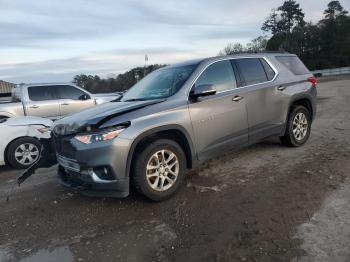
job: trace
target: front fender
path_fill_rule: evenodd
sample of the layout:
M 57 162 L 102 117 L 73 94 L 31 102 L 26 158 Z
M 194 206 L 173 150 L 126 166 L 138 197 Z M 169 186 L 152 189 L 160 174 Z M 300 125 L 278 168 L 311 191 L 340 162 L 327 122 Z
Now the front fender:
M 126 173 L 130 175 L 131 163 L 132 159 L 135 152 L 135 150 L 139 142 L 143 140 L 145 138 L 162 131 L 173 131 L 175 130 L 181 132 L 186 138 L 190 151 L 193 164 L 196 165 L 196 153 L 193 142 L 190 135 L 185 128 L 179 125 L 175 124 L 169 124 L 167 125 L 160 126 L 158 127 L 152 128 L 138 135 L 133 141 L 129 150 L 127 161 Z

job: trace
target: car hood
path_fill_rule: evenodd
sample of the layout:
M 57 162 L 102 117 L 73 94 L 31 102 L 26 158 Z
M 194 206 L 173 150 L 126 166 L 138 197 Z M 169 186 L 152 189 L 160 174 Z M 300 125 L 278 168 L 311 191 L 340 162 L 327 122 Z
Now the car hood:
M 37 117 L 29 116 L 24 116 L 22 117 L 15 117 L 6 119 L 6 121 L 2 124 L 9 126 L 20 126 L 37 125 L 41 125 L 49 127 L 53 125 L 53 121 L 49 119 Z
M 113 102 L 102 104 L 86 110 L 65 117 L 55 122 L 53 130 L 56 135 L 68 135 L 83 131 L 85 131 L 88 126 L 93 128 L 97 128 L 110 119 L 126 113 L 127 113 L 155 104 L 162 102 L 165 99 L 159 99 L 155 100 L 126 102 Z

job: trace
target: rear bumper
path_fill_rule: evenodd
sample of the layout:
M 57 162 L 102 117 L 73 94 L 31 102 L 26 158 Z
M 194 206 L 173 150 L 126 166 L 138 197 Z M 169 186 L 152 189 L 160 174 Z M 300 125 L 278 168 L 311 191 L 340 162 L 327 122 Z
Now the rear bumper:
M 86 145 L 72 138 L 63 137 L 54 140 L 56 144 L 61 143 L 61 145 L 56 145 L 57 153 L 57 160 L 59 165 L 58 170 L 58 175 L 62 184 L 67 187 L 75 189 L 86 195 L 92 196 L 111 197 L 116 197 L 120 198 L 128 196 L 129 192 L 129 177 L 126 171 L 127 159 L 128 154 L 131 143 L 129 140 L 117 138 L 113 140 L 95 143 Z

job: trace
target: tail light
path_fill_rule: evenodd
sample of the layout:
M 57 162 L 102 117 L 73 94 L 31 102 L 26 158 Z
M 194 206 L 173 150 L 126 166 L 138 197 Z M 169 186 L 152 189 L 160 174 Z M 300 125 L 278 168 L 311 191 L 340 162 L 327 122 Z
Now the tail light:
M 306 80 L 311 83 L 313 87 L 317 87 L 316 86 L 318 82 L 317 78 L 313 76 L 314 77 L 310 77 Z

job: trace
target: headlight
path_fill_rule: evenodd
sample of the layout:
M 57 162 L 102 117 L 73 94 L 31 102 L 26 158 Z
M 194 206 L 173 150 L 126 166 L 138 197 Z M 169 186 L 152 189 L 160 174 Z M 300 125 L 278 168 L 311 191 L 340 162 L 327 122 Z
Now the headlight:
M 50 127 L 43 127 L 45 128 L 41 128 L 37 129 L 39 132 L 43 134 L 44 133 L 51 131 Z
M 77 135 L 74 138 L 81 142 L 85 144 L 88 144 L 97 142 L 110 140 L 118 136 L 125 128 L 126 127 L 122 127 L 118 128 L 110 129 L 103 131 L 94 133 Z

